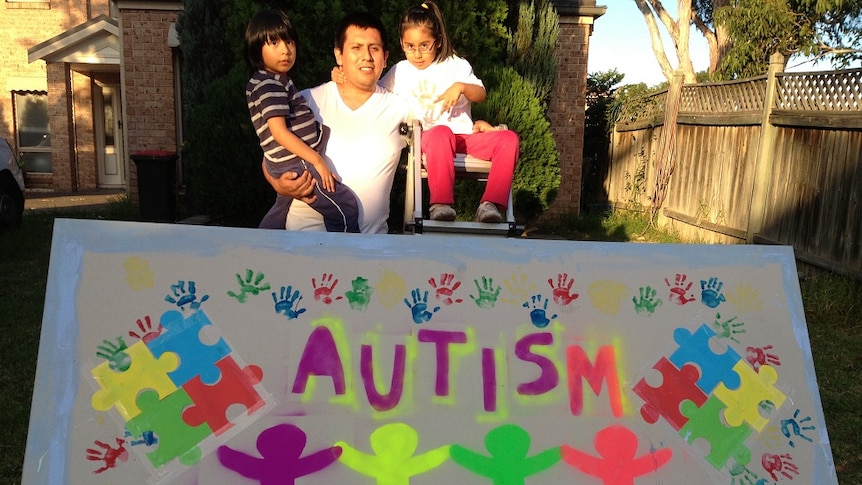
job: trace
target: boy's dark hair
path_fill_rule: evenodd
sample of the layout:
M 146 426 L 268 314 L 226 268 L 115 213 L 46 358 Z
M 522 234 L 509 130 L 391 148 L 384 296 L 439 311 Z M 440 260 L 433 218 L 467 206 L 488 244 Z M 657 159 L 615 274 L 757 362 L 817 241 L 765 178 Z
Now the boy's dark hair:
M 245 34 L 244 48 L 246 65 L 251 73 L 265 68 L 262 57 L 262 48 L 266 43 L 280 40 L 297 43 L 297 34 L 287 15 L 279 10 L 264 10 L 255 14 L 248 24 Z
M 352 26 L 362 29 L 374 29 L 379 32 L 383 43 L 383 50 L 388 52 L 386 45 L 386 31 L 380 19 L 370 13 L 364 12 L 352 12 L 347 14 L 337 23 L 335 33 L 334 46 L 336 49 L 343 50 L 347 29 Z

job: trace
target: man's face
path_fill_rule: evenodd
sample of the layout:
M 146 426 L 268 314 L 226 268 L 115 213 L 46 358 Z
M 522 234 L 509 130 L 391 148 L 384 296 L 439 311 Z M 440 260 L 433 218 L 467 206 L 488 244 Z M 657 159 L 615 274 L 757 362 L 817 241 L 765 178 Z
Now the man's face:
M 336 62 L 341 65 L 346 79 L 346 84 L 363 91 L 373 91 L 384 69 L 388 55 L 384 50 L 382 38 L 380 32 L 375 29 L 364 29 L 354 26 L 349 26 L 345 33 L 345 41 L 342 49 L 335 48 Z

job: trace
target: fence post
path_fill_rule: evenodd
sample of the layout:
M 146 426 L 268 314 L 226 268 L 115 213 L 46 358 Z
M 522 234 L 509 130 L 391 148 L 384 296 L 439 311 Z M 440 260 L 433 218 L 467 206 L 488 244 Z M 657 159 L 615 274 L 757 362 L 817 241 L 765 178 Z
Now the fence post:
M 746 238 L 747 244 L 753 244 L 755 235 L 761 232 L 763 227 L 766 208 L 766 203 L 773 169 L 776 129 L 770 122 L 770 116 L 775 104 L 775 100 L 777 92 L 777 74 L 784 70 L 785 58 L 781 53 L 776 52 L 770 56 L 763 110 L 761 121 L 761 130 L 758 142 L 758 147 L 748 224 Z

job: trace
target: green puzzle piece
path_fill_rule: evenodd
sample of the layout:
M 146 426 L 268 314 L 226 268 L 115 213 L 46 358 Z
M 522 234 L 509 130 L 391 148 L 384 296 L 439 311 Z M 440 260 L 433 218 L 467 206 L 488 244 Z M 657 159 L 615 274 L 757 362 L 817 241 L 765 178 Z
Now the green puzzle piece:
M 680 435 L 691 445 L 698 438 L 702 438 L 710 443 L 710 453 L 704 458 L 717 470 L 722 469 L 730 458 L 734 458 L 735 462 L 740 465 L 745 465 L 750 461 L 751 452 L 744 444 L 753 431 L 748 425 L 733 427 L 726 426 L 720 416 L 725 407 L 724 402 L 712 395 L 700 408 L 692 401 L 686 400 L 681 405 L 681 413 L 690 419 L 680 430 Z
M 140 436 L 143 432 L 150 431 L 154 432 L 158 440 L 158 446 L 155 451 L 147 453 L 148 458 L 155 467 L 159 468 L 175 458 L 179 458 L 180 463 L 189 466 L 196 464 L 202 455 L 198 444 L 213 433 L 207 423 L 197 426 L 189 426 L 182 418 L 182 410 L 194 403 L 184 390 L 181 388 L 161 400 L 156 392 L 149 390 L 141 394 L 138 398 L 138 404 L 142 411 L 139 415 L 127 423 L 127 429 L 135 436 Z

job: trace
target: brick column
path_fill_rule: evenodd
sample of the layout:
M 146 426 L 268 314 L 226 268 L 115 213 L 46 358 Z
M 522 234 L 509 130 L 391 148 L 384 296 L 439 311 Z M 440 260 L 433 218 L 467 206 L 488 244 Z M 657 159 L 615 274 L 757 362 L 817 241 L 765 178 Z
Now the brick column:
M 589 42 L 593 20 L 604 13 L 606 7 L 595 7 L 595 0 L 576 0 L 574 1 L 552 1 L 556 8 L 559 16 L 560 33 L 555 50 L 555 56 L 557 60 L 557 72 L 554 89 L 549 103 L 548 114 L 560 158 L 561 183 L 555 200 L 543 215 L 541 219 L 556 218 L 570 214 L 579 215 L 581 192 L 586 98 L 587 65 Z
M 74 190 L 77 184 L 77 171 L 75 167 L 73 135 L 74 129 L 71 122 L 72 104 L 69 94 L 72 88 L 71 74 L 67 64 L 63 63 L 47 63 L 48 112 L 51 129 L 52 182 L 54 191 L 67 192 Z

